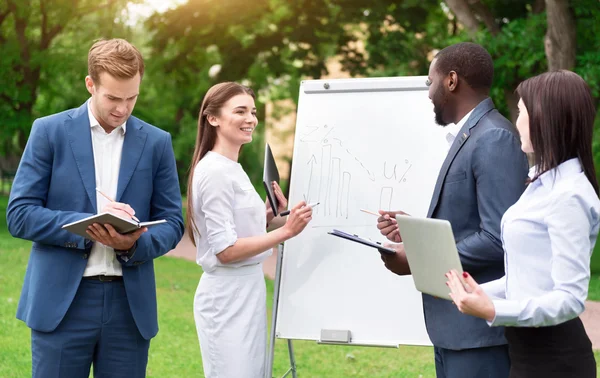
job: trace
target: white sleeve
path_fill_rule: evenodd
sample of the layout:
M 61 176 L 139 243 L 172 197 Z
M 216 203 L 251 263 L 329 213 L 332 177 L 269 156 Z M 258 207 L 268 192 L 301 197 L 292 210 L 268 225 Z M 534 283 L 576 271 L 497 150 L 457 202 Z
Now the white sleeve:
M 484 291 L 487 295 L 493 299 L 497 298 L 498 299 L 506 299 L 506 275 L 500 278 L 493 281 L 487 282 L 480 285 L 480 286 Z
M 519 300 L 509 300 L 503 299 L 493 300 L 497 316 L 490 324 L 496 326 L 520 326 L 527 327 L 556 325 L 574 318 L 583 312 L 585 300 L 587 296 L 590 276 L 590 259 L 592 248 L 590 236 L 592 232 L 596 227 L 596 221 L 592 219 L 591 210 L 580 196 L 571 196 L 556 201 L 545 220 L 548 230 L 552 252 L 551 269 L 551 274 L 554 285 L 553 290 L 541 296 Z
M 215 255 L 223 251 L 237 241 L 237 236 L 233 213 L 234 195 L 234 184 L 232 179 L 227 175 L 222 172 L 216 170 L 208 172 L 201 172 L 197 186 L 198 190 L 196 199 L 199 200 L 200 211 L 204 213 L 207 232 L 206 238 L 210 247 L 209 253 Z

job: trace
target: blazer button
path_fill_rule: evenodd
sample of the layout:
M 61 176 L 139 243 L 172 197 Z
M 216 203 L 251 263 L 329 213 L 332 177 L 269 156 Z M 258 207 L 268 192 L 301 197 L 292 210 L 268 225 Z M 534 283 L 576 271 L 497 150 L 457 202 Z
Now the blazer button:
M 88 254 L 86 253 L 82 255 L 83 260 L 84 259 L 87 259 L 88 258 Z

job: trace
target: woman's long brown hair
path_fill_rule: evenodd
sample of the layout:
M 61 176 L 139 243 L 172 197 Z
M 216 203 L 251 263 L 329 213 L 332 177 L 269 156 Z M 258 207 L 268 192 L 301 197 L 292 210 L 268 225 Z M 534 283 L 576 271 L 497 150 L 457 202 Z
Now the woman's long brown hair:
M 247 94 L 255 98 L 254 92 L 249 88 L 234 82 L 224 82 L 212 86 L 207 92 L 202 102 L 199 115 L 196 142 L 192 159 L 189 170 L 187 188 L 187 202 L 186 225 L 188 235 L 195 246 L 194 230 L 198 231 L 193 216 L 193 182 L 194 170 L 199 161 L 210 151 L 214 148 L 217 139 L 216 128 L 210 125 L 207 119 L 208 115 L 219 116 L 222 108 L 227 101 L 236 96 L 242 94 Z
M 534 161 L 537 170 L 532 181 L 536 180 L 541 174 L 557 167 L 562 163 L 573 158 L 578 158 L 585 174 L 597 194 L 599 189 L 595 171 L 592 149 L 593 128 L 596 110 L 590 88 L 580 76 L 573 72 L 565 70 L 547 72 L 526 80 L 518 86 L 517 93 L 521 98 L 529 115 L 529 125 L 530 137 L 534 153 Z

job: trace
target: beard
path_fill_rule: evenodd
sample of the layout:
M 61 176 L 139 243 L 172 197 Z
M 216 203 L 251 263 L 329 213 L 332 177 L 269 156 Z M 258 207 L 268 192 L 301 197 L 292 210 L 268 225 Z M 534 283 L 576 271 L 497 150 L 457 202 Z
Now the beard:
M 434 95 L 432 101 L 434 105 L 435 122 L 441 126 L 447 126 L 450 122 L 445 121 L 443 117 L 444 111 L 447 105 L 448 101 L 448 95 L 444 88 L 440 86 Z

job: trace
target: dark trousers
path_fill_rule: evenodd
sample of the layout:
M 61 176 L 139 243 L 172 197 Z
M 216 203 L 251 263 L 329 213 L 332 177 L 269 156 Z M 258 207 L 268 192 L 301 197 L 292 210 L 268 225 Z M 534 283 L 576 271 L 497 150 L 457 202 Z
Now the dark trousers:
M 452 350 L 436 347 L 434 347 L 436 370 L 436 374 L 437 378 L 508 378 L 510 369 L 510 362 L 507 345 L 487 347 L 461 350 Z
M 88 378 L 91 364 L 93 366 L 94 378 L 145 377 L 150 342 L 141 336 L 134 322 L 128 303 L 123 281 L 106 282 L 83 280 L 69 309 L 58 327 L 53 332 L 41 332 L 33 330 L 31 334 L 32 356 L 32 378 Z
M 509 350 L 512 364 L 510 378 L 596 378 L 596 364 L 591 344 L 583 325 L 579 317 L 558 325 L 545 327 L 505 327 L 505 334 L 509 344 Z

